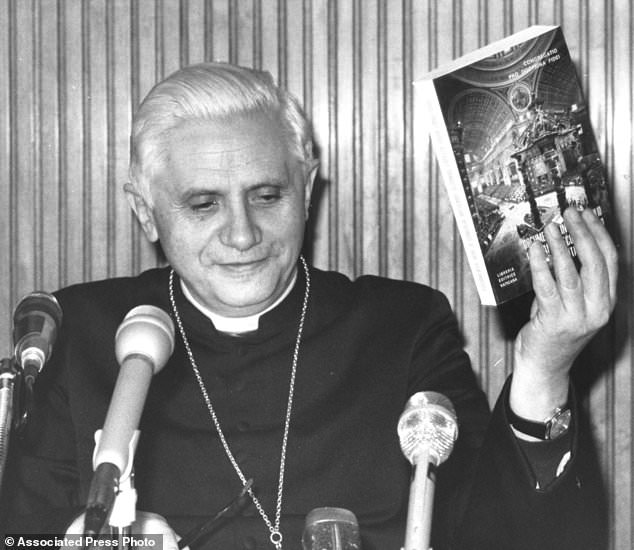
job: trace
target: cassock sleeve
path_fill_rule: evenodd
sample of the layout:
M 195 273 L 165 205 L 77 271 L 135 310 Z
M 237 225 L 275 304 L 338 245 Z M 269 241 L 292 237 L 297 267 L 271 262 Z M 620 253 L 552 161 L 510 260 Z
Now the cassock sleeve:
M 7 533 L 40 533 L 63 534 L 70 523 L 82 510 L 79 499 L 79 479 L 76 463 L 76 450 L 73 425 L 63 382 L 63 371 L 59 356 L 54 353 L 36 381 L 33 408 L 23 433 L 14 433 L 11 437 L 11 450 L 3 488 L 3 531 Z
M 589 434 L 581 429 L 577 404 L 573 393 L 571 403 L 574 419 L 570 431 L 571 457 L 561 474 L 542 489 L 537 487 L 534 471 L 539 464 L 530 463 L 530 454 L 521 449 L 525 445 L 516 438 L 507 420 L 504 403 L 508 396 L 510 380 L 504 386 L 492 413 L 489 412 L 487 401 L 480 389 L 463 346 L 457 322 L 445 297 L 438 295 L 433 306 L 434 313 L 421 328 L 410 371 L 410 393 L 428 390 L 437 391 L 449 397 L 457 411 L 459 436 L 451 456 L 438 470 L 432 534 L 433 549 L 535 549 L 572 550 L 601 548 L 605 546 L 605 528 L 599 512 L 601 499 L 600 475 L 592 451 Z M 549 450 L 555 455 L 562 456 L 556 445 Z M 542 454 L 538 460 L 549 461 L 552 457 Z

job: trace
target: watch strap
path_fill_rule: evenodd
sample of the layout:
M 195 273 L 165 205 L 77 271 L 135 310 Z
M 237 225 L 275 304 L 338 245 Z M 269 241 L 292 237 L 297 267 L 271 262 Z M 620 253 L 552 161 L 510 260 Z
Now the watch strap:
M 510 406 L 508 398 L 506 401 L 506 412 L 508 423 L 521 433 L 543 440 L 548 440 L 556 438 L 567 431 L 570 424 L 570 420 L 571 412 L 568 403 L 561 407 L 557 408 L 551 417 L 542 422 L 526 419 L 516 414 Z

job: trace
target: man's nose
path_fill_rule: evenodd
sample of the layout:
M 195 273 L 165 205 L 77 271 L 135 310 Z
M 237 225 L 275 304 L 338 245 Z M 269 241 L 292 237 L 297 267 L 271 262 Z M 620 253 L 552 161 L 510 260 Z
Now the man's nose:
M 226 222 L 221 233 L 221 242 L 225 245 L 241 251 L 247 250 L 261 241 L 261 232 L 248 205 L 241 201 L 239 203 L 233 204 L 228 208 Z

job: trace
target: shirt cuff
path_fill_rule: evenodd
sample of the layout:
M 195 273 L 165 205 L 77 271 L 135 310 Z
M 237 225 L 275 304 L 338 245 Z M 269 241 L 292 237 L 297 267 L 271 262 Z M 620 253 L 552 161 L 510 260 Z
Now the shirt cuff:
M 523 433 L 509 424 L 509 428 L 513 434 L 525 459 L 533 473 L 536 489 L 544 489 L 565 471 L 566 466 L 572 457 L 573 438 L 576 411 L 573 385 L 569 389 L 569 402 L 572 413 L 570 426 L 563 434 L 555 439 L 545 440 L 536 440 L 530 436 L 522 437 Z M 509 389 L 512 375 L 508 379 L 503 393 L 505 418 L 506 412 L 510 407 L 508 387 Z M 510 419 L 506 418 L 507 424 Z

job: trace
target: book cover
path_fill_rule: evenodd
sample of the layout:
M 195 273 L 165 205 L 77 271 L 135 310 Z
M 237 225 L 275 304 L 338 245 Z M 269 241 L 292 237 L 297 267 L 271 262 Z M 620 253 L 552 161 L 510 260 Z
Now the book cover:
M 593 208 L 605 224 L 610 212 L 606 176 L 593 133 L 579 80 L 560 27 L 534 26 L 462 57 L 430 73 L 415 85 L 423 103 L 421 124 L 428 125 L 432 143 L 481 300 L 484 305 L 498 305 L 532 289 L 527 250 L 535 240 L 540 240 L 549 254 L 543 231 L 546 224 L 556 222 L 574 258 L 576 252 L 561 215 L 566 207 Z

